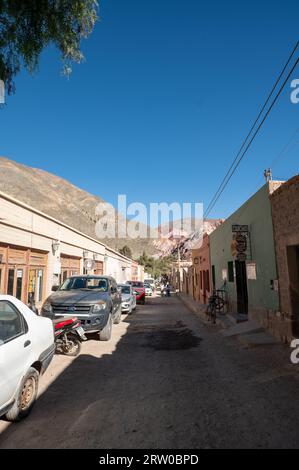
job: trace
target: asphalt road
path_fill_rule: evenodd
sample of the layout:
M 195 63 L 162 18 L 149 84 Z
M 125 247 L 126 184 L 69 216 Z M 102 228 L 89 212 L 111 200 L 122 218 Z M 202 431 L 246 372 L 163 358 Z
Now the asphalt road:
M 22 422 L 12 425 L 0 420 L 0 448 L 181 448 L 282 448 L 299 446 L 299 366 L 290 365 L 288 347 L 281 345 L 261 346 L 255 349 L 243 349 L 236 339 L 221 337 L 218 327 L 203 324 L 197 316 L 189 312 L 177 298 L 153 298 L 144 306 L 140 306 L 132 316 L 124 317 L 121 324 L 114 327 L 112 342 L 105 343 L 92 339 L 84 343 L 81 355 L 74 359 L 63 356 L 56 356 L 41 382 L 40 396 L 30 416 Z

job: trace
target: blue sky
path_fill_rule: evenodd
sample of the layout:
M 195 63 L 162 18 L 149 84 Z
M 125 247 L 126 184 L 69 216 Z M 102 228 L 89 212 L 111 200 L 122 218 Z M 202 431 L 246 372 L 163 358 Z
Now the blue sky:
M 7 99 L 7 105 L 0 113 L 0 154 L 22 163 L 50 171 L 115 204 L 118 194 L 127 194 L 128 202 L 203 202 L 206 206 L 218 186 L 280 70 L 298 38 L 299 4 L 295 1 L 248 2 L 226 1 L 202 2 L 198 0 L 101 0 L 100 20 L 90 38 L 83 45 L 86 62 L 74 68 L 70 81 L 61 76 L 61 64 L 58 52 L 51 48 L 44 52 L 38 72 L 31 76 L 24 72 L 17 79 L 17 94 Z M 262 171 L 276 159 L 273 169 L 274 178 L 284 179 L 298 173 L 299 133 L 282 156 L 277 157 L 299 127 L 299 105 L 291 104 L 288 86 L 249 153 L 211 214 L 215 217 L 226 217 L 263 184 Z M 299 67 L 292 77 L 299 78 Z

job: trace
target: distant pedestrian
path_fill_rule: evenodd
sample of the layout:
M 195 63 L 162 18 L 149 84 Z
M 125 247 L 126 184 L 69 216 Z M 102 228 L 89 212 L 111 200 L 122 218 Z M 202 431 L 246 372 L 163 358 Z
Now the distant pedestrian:
M 167 283 L 166 288 L 167 297 L 170 297 L 171 293 L 171 287 L 169 283 Z

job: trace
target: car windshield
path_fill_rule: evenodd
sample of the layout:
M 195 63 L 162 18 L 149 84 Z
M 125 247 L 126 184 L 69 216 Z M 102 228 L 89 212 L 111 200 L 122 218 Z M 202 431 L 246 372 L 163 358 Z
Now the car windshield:
M 124 294 L 130 294 L 130 286 L 121 286 L 121 293 Z
M 139 288 L 143 288 L 144 286 L 142 282 L 132 282 L 132 286 L 136 288 L 136 287 Z
M 65 281 L 62 285 L 59 290 L 64 291 L 75 290 L 79 289 L 84 290 L 98 290 L 102 292 L 108 292 L 108 284 L 107 279 L 103 278 L 95 277 L 72 277 L 74 278 L 69 278 L 65 280 Z

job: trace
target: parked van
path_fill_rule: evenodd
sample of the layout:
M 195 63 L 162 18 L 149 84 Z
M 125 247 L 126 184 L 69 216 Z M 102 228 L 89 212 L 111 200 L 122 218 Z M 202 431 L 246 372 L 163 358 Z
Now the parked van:
M 47 368 L 51 361 L 55 351 L 53 325 L 51 319 L 39 317 L 23 303 L 12 296 L 0 295 L 0 416 L 5 415 L 9 421 L 18 421 L 28 415 L 37 397 L 39 378 Z

